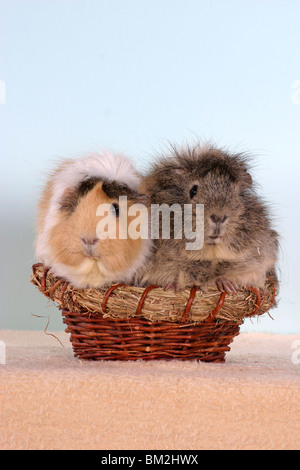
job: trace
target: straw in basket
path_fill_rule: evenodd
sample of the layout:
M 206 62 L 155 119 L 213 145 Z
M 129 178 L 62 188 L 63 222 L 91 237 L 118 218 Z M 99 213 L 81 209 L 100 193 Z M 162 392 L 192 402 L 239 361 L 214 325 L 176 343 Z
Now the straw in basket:
M 238 334 L 244 319 L 264 314 L 276 305 L 277 279 L 270 278 L 266 281 L 265 288 L 260 291 L 252 287 L 241 289 L 234 296 L 223 293 L 213 287 L 204 292 L 194 287 L 178 293 L 172 290 L 167 291 L 157 286 L 150 286 L 143 288 L 120 284 L 113 285 L 108 289 L 75 289 L 65 280 L 53 276 L 49 270 L 39 263 L 34 265 L 31 281 L 44 295 L 55 302 L 61 311 L 72 343 L 74 355 L 82 359 L 95 360 L 148 360 L 165 359 L 198 360 L 208 362 L 224 362 L 226 353 L 230 350 L 229 345 Z

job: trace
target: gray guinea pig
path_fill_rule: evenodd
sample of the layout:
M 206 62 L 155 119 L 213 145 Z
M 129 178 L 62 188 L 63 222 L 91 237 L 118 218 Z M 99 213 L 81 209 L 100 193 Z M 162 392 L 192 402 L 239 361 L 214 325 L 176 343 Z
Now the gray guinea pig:
M 159 157 L 143 180 L 143 191 L 151 198 L 151 204 L 179 204 L 183 209 L 185 204 L 191 204 L 194 218 L 197 203 L 204 205 L 204 223 L 203 246 L 196 250 L 186 250 L 187 240 L 185 236 L 178 240 L 174 235 L 174 218 L 171 217 L 171 238 L 155 240 L 152 252 L 146 264 L 138 273 L 136 280 L 137 285 L 155 284 L 179 290 L 196 285 L 202 288 L 215 283 L 222 292 L 234 293 L 238 287 L 252 286 L 258 288 L 263 288 L 267 276 L 275 271 L 278 254 L 278 233 L 272 229 L 268 206 L 257 196 L 249 170 L 249 158 L 243 154 L 232 154 L 212 146 L 203 146 L 197 145 L 193 147 L 178 148 L 172 147 L 171 155 Z

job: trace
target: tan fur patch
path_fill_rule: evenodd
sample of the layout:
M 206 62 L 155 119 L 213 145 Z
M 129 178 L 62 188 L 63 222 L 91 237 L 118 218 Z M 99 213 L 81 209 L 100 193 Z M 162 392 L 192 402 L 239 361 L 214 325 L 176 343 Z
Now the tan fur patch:
M 56 262 L 75 267 L 79 266 L 87 259 L 82 242 L 81 238 L 92 239 L 97 238 L 97 224 L 106 216 L 96 216 L 97 209 L 100 204 L 107 204 L 118 203 L 118 200 L 109 199 L 106 194 L 102 191 L 102 183 L 97 183 L 95 187 L 84 196 L 73 213 L 69 216 L 63 213 L 61 214 L 59 223 L 51 230 L 50 237 L 51 248 L 56 255 Z M 116 218 L 117 235 L 117 239 L 113 239 L 99 240 L 95 249 L 94 258 L 103 265 L 104 268 L 112 272 L 119 272 L 124 270 L 133 263 L 142 248 L 142 241 L 140 238 L 136 240 L 129 238 L 122 240 L 119 239 L 119 222 Z M 128 225 L 133 218 L 134 217 L 128 217 Z M 91 271 L 96 267 L 91 264 Z

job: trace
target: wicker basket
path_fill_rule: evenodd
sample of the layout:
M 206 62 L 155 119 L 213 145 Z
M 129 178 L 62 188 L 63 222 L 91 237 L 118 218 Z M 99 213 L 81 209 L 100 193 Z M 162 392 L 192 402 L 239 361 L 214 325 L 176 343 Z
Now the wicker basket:
M 275 306 L 277 283 L 275 279 L 268 279 L 263 292 L 253 288 L 241 289 L 234 295 L 223 294 L 213 287 L 204 292 L 195 288 L 183 292 L 165 291 L 157 286 L 150 286 L 145 289 L 117 283 L 108 289 L 75 289 L 65 280 L 55 277 L 41 264 L 34 264 L 31 281 L 46 296 L 58 304 L 64 318 L 73 348 L 74 354 L 82 359 L 97 360 L 179 359 L 184 360 L 194 359 L 207 362 L 224 362 L 226 352 L 230 350 L 229 345 L 239 333 L 240 327 L 245 318 L 262 315 Z

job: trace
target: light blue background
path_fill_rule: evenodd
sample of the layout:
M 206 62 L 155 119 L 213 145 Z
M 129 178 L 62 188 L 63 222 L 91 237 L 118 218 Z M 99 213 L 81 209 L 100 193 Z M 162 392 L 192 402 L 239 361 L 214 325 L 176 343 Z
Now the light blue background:
M 103 148 L 124 151 L 134 158 L 139 168 L 146 168 L 153 152 L 164 148 L 166 141 L 180 143 L 184 140 L 193 141 L 196 136 L 212 140 L 229 148 L 254 151 L 257 163 L 254 175 L 261 186 L 260 193 L 272 202 L 277 228 L 282 236 L 280 306 L 272 314 L 274 321 L 266 317 L 244 323 L 243 331 L 267 331 L 275 333 L 300 333 L 299 301 L 299 232 L 300 222 L 299 199 L 300 141 L 300 93 L 291 86 L 300 78 L 300 1 L 269 0 L 54 0 L 0 0 L 0 43 L 1 47 L 0 78 L 6 85 L 6 103 L 0 105 L 1 133 L 1 309 L 0 328 L 19 329 L 44 329 L 48 318 L 38 318 L 31 315 L 50 316 L 49 330 L 63 329 L 60 313 L 29 283 L 33 254 L 35 206 L 44 176 L 58 157 L 71 157 Z

